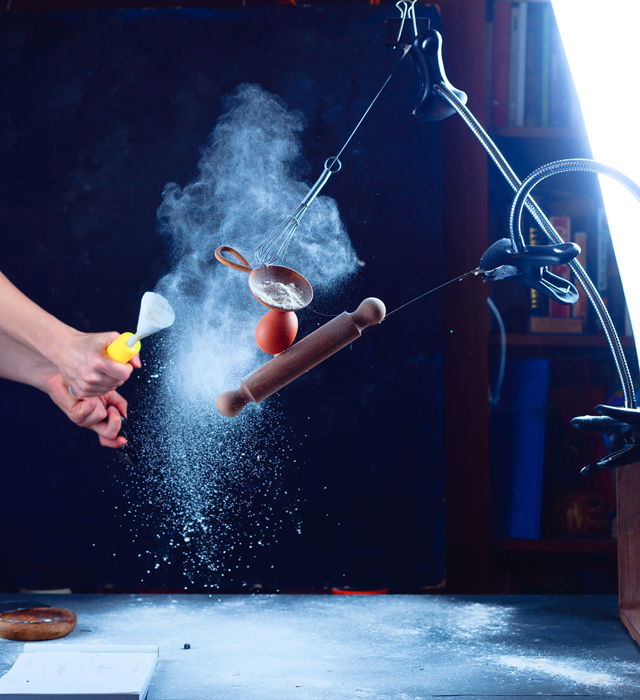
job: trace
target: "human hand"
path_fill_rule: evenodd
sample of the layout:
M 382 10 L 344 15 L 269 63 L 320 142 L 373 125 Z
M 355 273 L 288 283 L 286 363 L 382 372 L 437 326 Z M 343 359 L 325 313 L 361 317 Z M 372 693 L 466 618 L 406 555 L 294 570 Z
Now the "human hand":
M 106 354 L 106 347 L 120 335 L 116 332 L 84 333 L 73 331 L 66 334 L 63 341 L 52 348 L 50 358 L 65 379 L 74 396 L 79 399 L 104 396 L 123 384 L 129 377 L 133 369 L 142 367 L 138 354 L 129 363 L 123 364 L 110 359 Z
M 45 382 L 46 390 L 52 400 L 65 414 L 76 425 L 90 429 L 98 434 L 100 444 L 105 447 L 120 448 L 127 444 L 127 439 L 118 434 L 122 426 L 122 418 L 127 416 L 127 401 L 115 391 L 110 391 L 100 396 L 85 398 L 77 398 L 70 393 L 66 379 L 61 375 L 57 373 L 50 375 Z

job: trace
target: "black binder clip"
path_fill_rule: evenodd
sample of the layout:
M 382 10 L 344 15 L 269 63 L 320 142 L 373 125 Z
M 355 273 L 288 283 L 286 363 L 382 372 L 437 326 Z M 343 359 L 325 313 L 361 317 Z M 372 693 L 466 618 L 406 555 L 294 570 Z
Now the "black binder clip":
M 589 415 L 576 417 L 571 420 L 571 425 L 577 429 L 598 431 L 608 436 L 615 442 L 622 445 L 600 459 L 582 468 L 579 473 L 584 476 L 603 470 L 616 468 L 640 461 L 640 411 L 636 409 L 617 407 L 605 405 L 597 405 L 595 411 L 598 415 Z
M 385 20 L 385 46 L 407 50 L 419 73 L 419 99 L 412 114 L 425 123 L 444 119 L 456 113 L 454 109 L 440 93 L 434 87 L 441 86 L 454 93 L 460 102 L 467 104 L 467 94 L 454 87 L 447 78 L 442 61 L 442 36 L 437 30 L 430 28 L 430 19 L 415 17 L 415 1 L 403 0 L 395 4 L 401 10 L 401 17 Z
M 403 3 L 397 3 L 402 15 L 398 18 L 389 18 L 385 20 L 385 46 L 389 48 L 398 48 L 405 49 L 411 46 L 417 37 L 430 29 L 431 20 L 427 17 L 418 17 L 415 13 L 415 6 L 412 13 L 405 7 L 404 9 L 399 6 Z
M 493 281 L 514 277 L 523 284 L 539 291 L 554 300 L 567 305 L 575 303 L 579 297 L 576 287 L 569 281 L 550 272 L 547 266 L 566 264 L 579 255 L 580 247 L 572 242 L 557 244 L 526 246 L 522 252 L 513 252 L 511 238 L 502 238 L 489 247 L 480 260 L 479 267 L 484 278 Z

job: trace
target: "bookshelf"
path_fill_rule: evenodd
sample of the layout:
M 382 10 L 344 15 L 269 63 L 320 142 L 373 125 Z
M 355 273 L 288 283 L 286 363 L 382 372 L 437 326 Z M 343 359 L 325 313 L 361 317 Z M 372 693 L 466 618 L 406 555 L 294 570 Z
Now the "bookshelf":
M 602 473 L 594 480 L 578 478 L 578 469 L 606 452 L 603 440 L 575 432 L 567 423 L 571 415 L 588 414 L 596 403 L 610 402 L 617 380 L 605 339 L 592 317 L 584 317 L 579 333 L 528 333 L 530 313 L 552 318 L 577 311 L 546 306 L 542 311 L 532 310 L 529 290 L 494 286 L 488 292 L 506 319 L 506 374 L 532 361 L 546 363 L 548 375 L 547 405 L 538 407 L 543 412 L 545 451 L 536 477 L 541 481 L 539 494 L 540 526 L 535 540 L 494 534 L 491 544 L 492 584 L 496 590 L 522 592 L 528 571 L 527 556 L 536 567 L 535 583 L 525 591 L 552 592 L 557 577 L 557 592 L 614 592 L 616 576 L 616 540 L 609 535 L 614 531 L 615 493 L 613 474 Z M 511 49 L 508 68 L 488 63 L 488 111 L 493 121 L 490 132 L 520 178 L 545 162 L 568 157 L 590 157 L 590 150 L 558 39 L 550 4 L 543 1 L 511 3 L 495 0 L 490 5 L 488 32 L 488 55 L 494 58 L 506 49 L 500 43 L 521 42 L 519 59 Z M 546 214 L 567 220 L 572 229 L 570 236 L 586 250 L 585 265 L 594 280 L 598 276 L 603 292 L 612 296 L 609 306 L 626 351 L 634 350 L 633 338 L 624 335 L 624 304 L 617 271 L 598 212 L 602 204 L 596 181 L 573 177 L 551 181 L 535 193 Z M 487 214 L 491 241 L 504 235 L 512 193 L 489 164 Z M 533 421 L 530 411 L 507 425 L 522 432 L 520 447 L 526 452 L 527 433 L 536 427 L 518 421 Z M 494 364 L 501 340 L 496 333 L 489 334 L 490 364 Z M 505 496 L 495 489 L 496 467 L 493 463 L 492 511 L 496 513 L 496 501 Z M 510 487 L 527 489 L 536 497 L 531 480 L 518 484 L 518 476 Z M 547 102 L 565 93 L 563 104 L 552 109 Z M 524 33 L 513 33 L 516 19 L 526 27 Z M 532 61 L 538 60 L 536 71 L 553 75 L 532 75 Z M 571 573 L 559 559 L 559 555 L 567 555 Z M 492 441 L 502 440 L 493 424 Z M 489 423 L 502 425 L 493 413 Z M 549 93 L 541 97 L 541 83 Z M 514 100 L 524 102 L 514 110 Z M 557 55 L 549 57 L 550 45 Z M 509 102 L 500 108 L 499 99 Z
M 494 349 L 487 334 L 489 319 L 486 294 L 460 284 L 444 291 L 444 324 L 442 332 L 445 339 L 444 383 L 446 538 L 447 575 L 442 589 L 452 593 L 516 592 L 513 573 L 535 576 L 535 566 L 542 568 L 548 586 L 534 589 L 550 593 L 565 591 L 566 561 L 585 580 L 609 579 L 607 590 L 615 590 L 616 558 L 618 562 L 618 586 L 620 617 L 636 641 L 640 642 L 640 563 L 638 559 L 640 510 L 640 465 L 622 467 L 615 474 L 618 510 L 617 538 L 564 538 L 564 551 L 549 551 L 555 538 L 540 538 L 536 544 L 513 539 L 506 545 L 490 536 L 491 503 L 487 387 L 490 379 L 489 356 Z M 500 235 L 493 206 L 495 172 L 478 143 L 459 120 L 452 118 L 443 123 L 443 149 L 446 154 L 443 186 L 445 253 L 443 277 L 448 279 L 473 266 L 491 242 Z M 469 104 L 479 122 L 496 132 L 489 119 L 490 89 L 487 64 L 484 60 L 491 47 L 493 2 L 484 0 L 441 0 L 444 58 L 449 78 L 469 95 Z M 521 130 L 500 129 L 499 140 L 513 151 L 519 148 L 530 161 L 545 162 L 561 155 L 576 156 L 575 148 L 588 153 L 588 145 L 574 128 Z M 575 348 L 575 342 L 586 342 L 572 337 L 562 352 L 584 353 L 591 348 L 606 353 L 604 342 L 588 339 L 583 347 Z M 449 319 L 465 316 L 457 332 L 457 344 L 449 331 Z M 517 350 L 516 335 L 509 333 L 509 350 Z M 514 162 L 520 177 L 533 170 Z M 548 350 L 558 352 L 559 335 Z M 599 364 L 582 361 L 584 368 Z M 459 244 L 460 236 L 465 235 L 465 246 Z M 632 341 L 624 339 L 627 350 Z M 528 571 L 522 562 L 531 562 Z M 503 193 L 509 187 L 502 181 Z

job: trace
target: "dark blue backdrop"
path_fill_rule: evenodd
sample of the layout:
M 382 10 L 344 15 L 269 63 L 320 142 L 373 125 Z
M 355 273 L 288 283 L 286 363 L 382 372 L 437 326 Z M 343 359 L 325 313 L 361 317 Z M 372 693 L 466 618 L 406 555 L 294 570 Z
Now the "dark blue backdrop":
M 305 148 L 311 181 L 348 133 L 399 57 L 383 47 L 383 21 L 390 9 L 346 5 L 328 8 L 279 7 L 218 10 L 134 11 L 4 15 L 0 21 L 0 71 L 4 105 L 0 111 L 0 148 L 4 174 L 0 198 L 2 267 L 7 276 L 43 306 L 80 330 L 120 329 L 136 316 L 139 297 L 169 268 L 167 252 L 156 231 L 155 215 L 164 183 L 190 181 L 200 150 L 219 114 L 221 97 L 243 82 L 259 83 L 306 116 Z M 407 590 L 438 583 L 443 576 L 441 315 L 438 300 L 429 298 L 398 314 L 350 352 L 346 350 L 290 388 L 283 408 L 290 424 L 298 468 L 283 476 L 305 496 L 299 513 L 305 527 L 301 536 L 286 533 L 242 575 L 267 587 L 378 586 Z M 69 586 L 86 591 L 112 584 L 121 589 L 138 589 L 143 564 L 123 522 L 123 480 L 131 477 L 111 452 L 98 447 L 95 435 L 72 426 L 46 398 L 30 388 L 3 382 L 0 416 L 3 441 L 0 522 L 0 588 Z M 335 299 L 336 310 L 352 309 L 363 296 L 376 294 L 392 308 L 442 280 L 440 128 L 416 122 L 410 115 L 418 85 L 412 64 L 406 61 L 344 156 L 344 170 L 332 179 L 326 193 L 337 199 L 357 251 L 366 253 L 367 265 L 342 297 Z M 179 563 L 153 580 L 154 587 L 176 588 L 184 584 Z M 131 413 L 141 410 L 133 381 L 122 390 L 131 402 Z

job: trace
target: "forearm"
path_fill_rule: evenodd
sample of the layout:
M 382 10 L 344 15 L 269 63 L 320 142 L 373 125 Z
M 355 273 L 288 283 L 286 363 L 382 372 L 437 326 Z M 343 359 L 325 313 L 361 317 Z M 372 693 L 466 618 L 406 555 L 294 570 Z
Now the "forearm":
M 124 437 L 118 435 L 122 424 L 122 417 L 127 415 L 127 401 L 113 390 L 105 395 L 86 399 L 78 399 L 71 394 L 64 378 L 48 360 L 31 348 L 21 344 L 7 334 L 0 332 L 0 377 L 32 386 L 46 393 L 71 421 L 81 427 L 87 428 L 97 433 L 102 446 L 116 448 L 121 447 L 127 442 Z
M 48 381 L 57 371 L 53 364 L 40 354 L 28 346 L 24 345 L 5 333 L 0 333 L 0 377 L 13 381 L 29 385 L 48 393 Z
M 122 364 L 109 358 L 106 353 L 106 347 L 118 337 L 118 332 L 83 333 L 63 323 L 33 302 L 15 287 L 4 275 L 0 272 L 0 330 L 22 345 L 30 349 L 54 365 L 77 397 L 84 398 L 103 395 L 121 385 L 130 375 L 133 366 L 139 367 L 139 361 L 135 358 L 128 364 Z M 12 367 L 17 362 L 21 372 L 25 367 L 20 363 L 28 361 L 24 357 L 19 362 L 14 354 Z
M 64 346 L 71 335 L 78 333 L 73 328 L 65 324 L 32 301 L 13 285 L 7 277 L 0 272 L 0 330 L 21 344 L 30 348 L 56 365 L 57 360 L 55 354 L 56 348 Z

